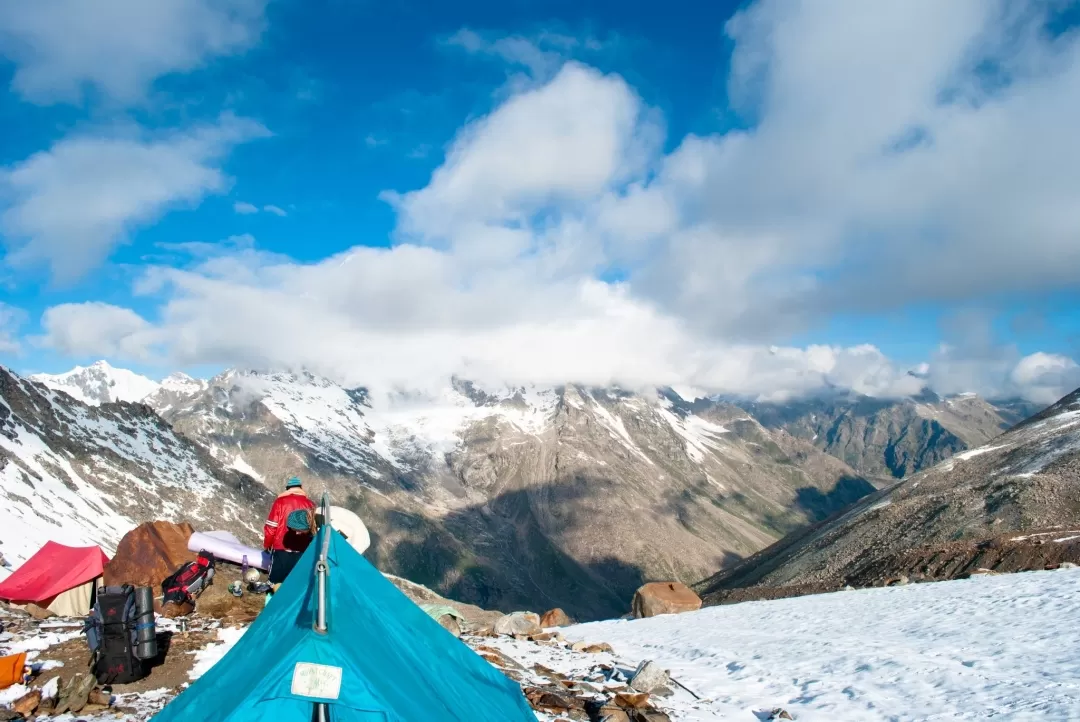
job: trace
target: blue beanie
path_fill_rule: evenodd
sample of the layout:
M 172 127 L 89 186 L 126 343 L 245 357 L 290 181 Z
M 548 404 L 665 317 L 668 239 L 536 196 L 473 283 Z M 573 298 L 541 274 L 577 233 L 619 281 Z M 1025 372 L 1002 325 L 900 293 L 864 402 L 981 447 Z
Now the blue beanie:
M 297 488 L 302 486 L 301 480 L 297 477 L 291 477 L 287 482 L 285 486 L 286 489 Z

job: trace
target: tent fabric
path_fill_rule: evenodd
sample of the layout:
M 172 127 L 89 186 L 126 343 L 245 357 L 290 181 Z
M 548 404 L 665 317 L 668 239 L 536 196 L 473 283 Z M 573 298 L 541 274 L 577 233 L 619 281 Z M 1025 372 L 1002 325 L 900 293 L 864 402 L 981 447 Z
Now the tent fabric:
M 44 605 L 47 610 L 60 617 L 73 617 L 86 616 L 90 611 L 92 607 L 93 594 L 95 587 L 99 586 L 103 578 L 99 577 L 95 579 L 68 590 L 58 595 L 50 602 Z
M 268 719 L 311 722 L 314 701 L 327 702 L 330 722 L 535 722 L 535 716 L 522 695 L 520 688 L 429 617 L 351 547 L 341 534 L 324 526 L 269 604 L 235 646 L 219 662 L 153 718 L 155 722 L 185 722 L 196 719 L 212 722 L 254 722 Z M 314 631 L 318 595 L 315 568 L 323 536 L 329 534 L 328 632 Z M 303 683 L 304 663 L 330 666 L 329 679 L 340 673 L 340 693 L 316 698 Z
M 47 607 L 59 595 L 102 576 L 104 567 L 109 560 L 99 547 L 70 547 L 50 541 L 0 584 L 0 599 L 18 604 L 31 602 Z

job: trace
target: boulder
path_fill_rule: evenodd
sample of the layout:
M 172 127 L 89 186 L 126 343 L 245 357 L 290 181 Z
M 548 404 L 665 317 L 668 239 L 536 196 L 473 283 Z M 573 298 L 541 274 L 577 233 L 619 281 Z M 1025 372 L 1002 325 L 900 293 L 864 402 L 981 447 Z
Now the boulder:
M 638 589 L 634 596 L 632 604 L 632 613 L 635 618 L 643 618 L 666 614 L 674 614 L 697 610 L 701 608 L 702 600 L 687 586 L 679 582 L 653 582 L 645 585 Z
M 11 708 L 20 714 L 24 717 L 30 717 L 38 708 L 41 702 L 42 694 L 40 688 L 29 692 L 13 702 Z
M 637 668 L 629 682 L 631 687 L 641 693 L 655 693 L 666 690 L 671 682 L 669 674 L 657 664 L 650 660 L 644 660 Z
M 104 570 L 104 584 L 108 586 L 127 584 L 153 587 L 157 593 L 163 580 L 183 564 L 196 558 L 196 554 L 187 550 L 187 542 L 194 530 L 189 523 L 175 523 L 164 521 L 142 523 L 124 536 L 117 547 L 115 554 Z
M 574 623 L 565 612 L 560 608 L 556 608 L 545 613 L 541 618 L 540 624 L 545 629 L 570 626 Z
M 521 635 L 527 635 L 540 634 L 543 630 L 540 624 L 540 618 L 537 614 L 530 612 L 515 612 L 511 614 L 505 615 L 495 622 L 494 628 L 495 634 L 508 636 Z

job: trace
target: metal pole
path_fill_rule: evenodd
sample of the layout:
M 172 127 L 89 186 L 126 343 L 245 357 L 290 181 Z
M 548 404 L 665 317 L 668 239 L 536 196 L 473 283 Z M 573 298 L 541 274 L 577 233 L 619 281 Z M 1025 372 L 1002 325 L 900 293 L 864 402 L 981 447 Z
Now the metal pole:
M 318 600 L 316 630 L 321 633 L 327 632 L 326 611 L 327 602 L 326 595 L 326 582 L 328 571 L 328 559 L 330 528 L 330 507 L 328 494 L 324 493 L 322 498 L 323 524 L 323 536 L 322 545 L 316 567 L 316 573 L 318 577 Z M 317 722 L 328 722 L 327 703 L 316 703 Z

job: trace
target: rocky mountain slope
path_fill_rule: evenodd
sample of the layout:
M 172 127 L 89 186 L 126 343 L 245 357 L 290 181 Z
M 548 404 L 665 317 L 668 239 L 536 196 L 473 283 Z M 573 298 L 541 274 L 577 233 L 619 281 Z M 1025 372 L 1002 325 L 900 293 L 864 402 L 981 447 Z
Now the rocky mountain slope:
M 357 510 L 372 529 L 374 541 L 369 555 L 383 570 L 420 582 L 448 596 L 490 608 L 563 607 L 581 619 L 625 613 L 634 589 L 646 579 L 673 578 L 691 581 L 754 552 L 788 532 L 826 516 L 874 489 L 848 466 L 784 432 L 767 430 L 735 406 L 712 403 L 692 405 L 671 392 L 647 394 L 578 387 L 483 390 L 461 381 L 437 394 L 403 394 L 373 400 L 365 389 L 346 389 L 311 375 L 227 372 L 189 393 L 149 398 L 178 431 L 205 446 L 220 462 L 256 476 L 276 491 L 291 474 L 306 478 L 311 494 L 327 489 L 336 500 Z
M 795 534 L 739 564 L 699 584 L 700 591 L 717 602 L 735 589 L 750 587 L 817 590 L 855 584 L 879 583 L 892 575 L 912 571 L 934 578 L 945 578 L 983 566 L 993 568 L 1011 553 L 1021 560 L 1012 567 L 1024 568 L 1023 557 L 1051 562 L 1063 560 L 1062 554 L 1018 548 L 1070 544 L 1080 536 L 1080 495 L 1080 390 L 983 446 L 965 452 L 864 499 L 837 518 Z M 957 555 L 966 562 L 957 565 Z
M 110 551 L 124 534 L 139 522 L 160 518 L 189 521 L 204 529 L 225 528 L 252 539 L 261 523 L 262 510 L 271 497 L 264 487 L 236 472 L 227 470 L 202 448 L 174 432 L 155 412 L 143 405 L 115 401 L 92 406 L 0 367 L 0 553 L 17 565 L 50 539 L 72 545 L 98 544 Z
M 1036 410 L 1020 402 L 1007 402 L 997 406 L 971 393 L 942 398 L 929 391 L 917 398 L 889 400 L 843 394 L 779 404 L 746 402 L 739 404 L 769 429 L 781 429 L 844 461 L 867 476 L 881 478 L 903 478 L 934 465 L 953 455 L 982 445 Z

